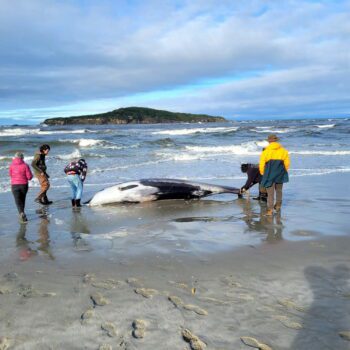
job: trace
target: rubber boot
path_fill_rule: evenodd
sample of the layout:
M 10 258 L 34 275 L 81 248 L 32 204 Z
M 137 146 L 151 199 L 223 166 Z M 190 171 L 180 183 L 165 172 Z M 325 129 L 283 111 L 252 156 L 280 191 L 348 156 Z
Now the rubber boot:
M 49 205 L 53 203 L 52 201 L 49 201 L 47 196 L 46 193 L 43 197 L 43 201 L 45 205 Z
M 21 214 L 20 212 L 19 219 L 20 223 L 27 223 L 28 221 L 28 220 L 24 212 L 22 212 Z
M 81 200 L 80 199 L 76 199 L 75 201 L 77 209 L 78 208 L 82 207 L 81 206 Z
M 71 200 L 72 206 L 72 208 L 75 208 L 76 206 L 76 200 L 74 199 Z

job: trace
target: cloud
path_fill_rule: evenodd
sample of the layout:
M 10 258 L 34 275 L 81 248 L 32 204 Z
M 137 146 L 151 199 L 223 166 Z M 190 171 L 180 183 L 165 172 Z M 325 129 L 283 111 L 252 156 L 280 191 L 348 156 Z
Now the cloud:
M 205 112 L 230 116 L 283 116 L 333 113 L 335 106 L 337 113 L 347 113 L 349 100 L 345 93 L 350 87 L 350 27 L 347 18 L 350 8 L 350 1 L 263 1 L 253 0 L 242 2 L 222 1 L 218 4 L 213 1 L 99 1 L 2 0 L 0 8 L 0 116 L 15 110 L 32 111 L 33 115 L 59 110 L 63 113 L 79 114 L 79 110 L 107 110 L 134 101 L 168 109 Z

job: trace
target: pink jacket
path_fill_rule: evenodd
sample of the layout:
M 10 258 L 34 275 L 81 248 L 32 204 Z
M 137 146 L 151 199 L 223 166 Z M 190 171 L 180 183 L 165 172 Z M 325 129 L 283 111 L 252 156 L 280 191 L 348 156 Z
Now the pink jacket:
M 29 167 L 22 159 L 18 158 L 14 158 L 11 164 L 9 169 L 9 173 L 11 180 L 11 184 L 14 185 L 24 185 L 29 183 L 27 182 L 33 178 L 33 177 L 32 173 Z

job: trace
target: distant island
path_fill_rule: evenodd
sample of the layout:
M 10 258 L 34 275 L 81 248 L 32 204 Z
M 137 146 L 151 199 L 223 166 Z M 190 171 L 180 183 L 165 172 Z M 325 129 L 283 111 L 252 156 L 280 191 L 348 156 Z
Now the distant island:
M 122 108 L 109 112 L 99 114 L 68 117 L 50 118 L 45 120 L 43 123 L 47 125 L 71 125 L 92 124 L 96 125 L 113 124 L 147 124 L 170 123 L 180 123 L 184 122 L 193 123 L 204 122 L 202 123 L 213 122 L 226 122 L 225 118 L 217 116 L 212 116 L 201 114 L 180 113 L 141 107 L 130 107 L 126 108 Z

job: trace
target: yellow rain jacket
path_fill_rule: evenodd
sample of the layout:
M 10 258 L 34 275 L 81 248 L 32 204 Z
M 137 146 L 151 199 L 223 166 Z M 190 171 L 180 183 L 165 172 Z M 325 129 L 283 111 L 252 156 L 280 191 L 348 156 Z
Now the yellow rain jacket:
M 263 177 L 262 178 L 261 185 L 264 187 L 270 187 L 274 183 L 284 183 L 289 181 L 288 172 L 290 161 L 288 151 L 282 147 L 279 143 L 275 142 L 271 142 L 267 148 L 263 151 L 260 158 L 259 169 L 260 172 Z

